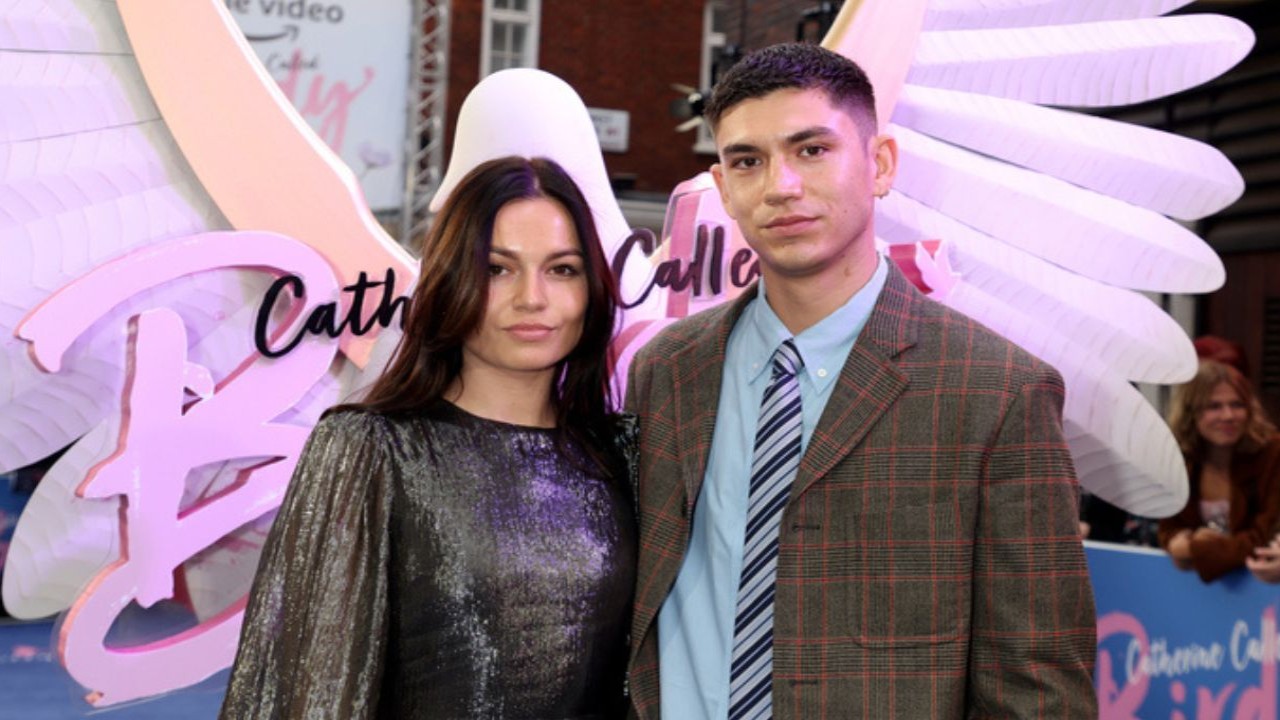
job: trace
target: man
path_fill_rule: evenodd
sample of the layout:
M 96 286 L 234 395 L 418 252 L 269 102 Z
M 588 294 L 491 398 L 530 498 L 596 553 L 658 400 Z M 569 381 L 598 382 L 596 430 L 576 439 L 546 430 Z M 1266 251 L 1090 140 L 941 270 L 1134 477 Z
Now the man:
M 641 419 L 641 541 L 630 680 L 634 709 L 640 718 L 1094 718 L 1095 611 L 1076 525 L 1076 478 L 1061 432 L 1062 381 L 1054 370 L 975 322 L 923 297 L 874 249 L 873 200 L 889 192 L 898 160 L 895 141 L 877 133 L 872 88 L 855 63 L 815 45 L 781 45 L 748 56 L 723 77 L 707 107 L 720 159 L 711 169 L 726 208 L 759 258 L 762 282 L 737 300 L 670 326 L 638 354 L 632 366 L 627 402 Z

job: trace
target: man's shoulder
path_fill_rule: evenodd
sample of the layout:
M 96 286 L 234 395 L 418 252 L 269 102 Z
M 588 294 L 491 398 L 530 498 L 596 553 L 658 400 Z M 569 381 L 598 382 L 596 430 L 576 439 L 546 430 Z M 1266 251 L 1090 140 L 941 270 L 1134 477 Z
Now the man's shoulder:
M 735 302 L 729 301 L 673 322 L 661 330 L 642 348 L 636 353 L 636 363 L 648 363 L 657 360 L 669 359 L 696 343 L 712 342 L 716 336 L 715 333 L 722 328 L 734 311 Z
M 916 307 L 921 323 L 915 352 L 937 357 L 942 362 L 963 362 L 976 372 L 982 373 L 984 369 L 997 370 L 1011 382 L 1019 384 L 1035 381 L 1062 384 L 1061 377 L 1055 368 L 983 323 L 960 311 L 927 297 L 922 297 Z

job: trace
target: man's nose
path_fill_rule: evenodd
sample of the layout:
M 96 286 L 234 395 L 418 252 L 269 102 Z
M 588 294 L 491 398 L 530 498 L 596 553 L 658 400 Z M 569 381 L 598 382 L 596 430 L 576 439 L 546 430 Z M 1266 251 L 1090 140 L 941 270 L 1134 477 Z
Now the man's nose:
M 802 184 L 800 176 L 790 162 L 784 159 L 779 159 L 770 163 L 767 179 L 768 183 L 766 201 L 773 202 L 781 202 L 799 197 L 802 192 Z

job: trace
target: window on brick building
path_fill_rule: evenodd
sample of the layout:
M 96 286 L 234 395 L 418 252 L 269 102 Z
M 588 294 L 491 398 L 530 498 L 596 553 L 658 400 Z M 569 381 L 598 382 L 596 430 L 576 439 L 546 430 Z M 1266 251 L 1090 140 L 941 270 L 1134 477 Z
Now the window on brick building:
M 481 75 L 485 76 L 499 70 L 517 67 L 537 67 L 540 8 L 540 0 L 484 0 L 481 58 Z
M 725 26 L 726 22 L 726 6 L 721 0 L 709 0 L 704 7 L 704 18 L 699 88 L 705 91 L 710 90 L 714 78 L 715 66 L 722 50 L 726 44 Z M 710 130 L 704 122 L 698 128 L 694 150 L 699 153 L 716 154 L 715 146 Z

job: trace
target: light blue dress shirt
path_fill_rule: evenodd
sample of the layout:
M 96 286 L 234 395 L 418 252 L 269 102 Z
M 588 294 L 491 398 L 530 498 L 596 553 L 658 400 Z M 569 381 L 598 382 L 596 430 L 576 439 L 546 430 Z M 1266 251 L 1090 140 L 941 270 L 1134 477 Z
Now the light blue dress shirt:
M 770 360 L 777 346 L 792 335 L 766 302 L 767 292 L 762 281 L 758 297 L 747 305 L 728 338 L 717 418 L 704 479 L 695 505 L 690 544 L 674 586 L 658 613 L 662 717 L 673 718 L 727 718 L 733 628 L 742 558 L 752 454 L 760 403 L 769 379 Z M 843 366 L 888 277 L 886 261 L 879 257 L 872 277 L 846 304 L 793 338 L 805 365 L 800 375 L 804 448 L 812 435 Z

